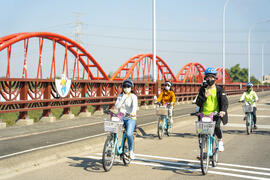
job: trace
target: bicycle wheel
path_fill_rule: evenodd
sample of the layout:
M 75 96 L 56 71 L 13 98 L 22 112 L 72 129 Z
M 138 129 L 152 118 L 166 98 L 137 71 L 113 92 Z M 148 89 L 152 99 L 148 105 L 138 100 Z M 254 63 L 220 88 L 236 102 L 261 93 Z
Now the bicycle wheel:
M 162 138 L 164 134 L 164 131 L 163 122 L 165 119 L 164 118 L 166 117 L 160 116 L 158 122 L 158 135 L 159 139 L 163 139 Z
M 209 157 L 207 151 L 208 153 L 208 137 L 205 135 L 201 137 L 202 139 L 200 146 L 200 163 L 203 176 L 204 175 L 206 175 L 208 170 L 209 164 Z
M 130 165 L 131 159 L 129 155 L 129 151 L 128 147 L 127 138 L 125 137 L 123 148 L 122 158 L 123 160 L 124 165 L 127 166 L 129 163 Z
M 216 167 L 218 162 L 218 150 L 219 152 L 218 147 L 215 140 L 213 140 L 212 143 L 212 148 L 213 156 L 211 158 L 212 163 L 212 167 Z
M 109 135 L 111 136 L 108 136 L 105 142 L 103 150 L 102 161 L 103 167 L 106 172 L 111 170 L 110 169 L 112 168 L 115 156 L 115 147 L 116 149 L 115 144 L 114 135 Z
M 253 126 L 254 124 L 253 119 L 253 115 L 250 114 L 250 131 L 252 134 L 253 130 Z
M 249 135 L 251 130 L 251 129 L 250 126 L 251 128 L 250 123 L 251 125 L 250 120 L 251 120 L 250 117 L 251 119 L 250 114 L 249 112 L 248 115 L 246 117 L 246 129 L 247 135 Z
M 169 120 L 168 118 L 167 125 L 167 135 L 170 136 L 173 132 L 173 123 L 170 124 L 170 127 L 168 124 Z

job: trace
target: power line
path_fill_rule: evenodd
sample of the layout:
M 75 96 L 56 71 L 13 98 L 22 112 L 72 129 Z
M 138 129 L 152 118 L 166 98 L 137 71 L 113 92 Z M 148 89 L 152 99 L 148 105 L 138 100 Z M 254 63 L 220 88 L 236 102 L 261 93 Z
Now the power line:
M 170 50 L 166 50 L 158 49 L 159 52 L 171 53 L 182 54 L 191 54 L 208 55 L 220 55 L 223 53 L 221 52 L 207 52 L 191 51 L 182 51 Z M 148 48 L 137 48 L 116 46 L 105 45 L 97 44 L 91 44 L 85 43 L 86 46 L 96 46 L 110 48 L 123 49 L 141 51 L 146 51 L 151 52 L 152 49 Z M 230 52 L 229 52 L 225 54 L 227 54 L 228 55 L 247 55 L 246 53 Z M 251 55 L 260 55 L 261 57 L 261 53 L 254 53 Z M 264 55 L 270 55 L 269 53 L 267 54 L 265 53 Z
M 96 37 L 106 38 L 119 39 L 137 40 L 142 41 L 152 41 L 152 39 L 150 38 L 142 38 L 132 37 L 120 36 L 106 35 L 96 34 L 86 33 L 82 33 L 82 35 Z M 204 41 L 192 40 L 188 40 L 170 39 L 157 39 L 157 41 L 162 42 L 173 42 L 190 43 L 222 43 L 222 41 Z M 247 44 L 247 42 L 243 41 L 230 41 L 226 43 L 235 44 Z M 266 41 L 256 41 L 251 43 L 259 43 L 257 44 L 267 43 Z
M 170 28 L 172 29 L 166 28 L 158 28 L 157 31 L 166 32 L 175 32 L 192 33 L 222 33 L 222 30 L 220 29 L 216 29 L 202 30 L 186 29 Z M 152 31 L 152 28 L 148 27 L 150 28 L 133 27 L 123 26 L 105 25 L 89 24 L 84 24 L 87 26 L 91 26 L 91 28 L 95 27 L 100 28 L 104 28 L 109 29 L 107 28 L 116 29 L 121 29 L 143 31 Z M 226 33 L 243 33 L 247 34 L 249 32 L 245 29 L 241 30 L 242 29 L 237 30 L 231 30 Z M 270 31 L 269 29 L 268 29 L 264 30 L 258 30 L 254 32 L 269 33 Z

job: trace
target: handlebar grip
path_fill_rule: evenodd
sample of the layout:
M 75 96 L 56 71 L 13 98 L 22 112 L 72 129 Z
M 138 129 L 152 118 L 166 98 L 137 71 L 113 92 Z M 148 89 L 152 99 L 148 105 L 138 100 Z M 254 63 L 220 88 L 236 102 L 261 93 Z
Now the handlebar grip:
M 190 113 L 191 116 L 197 116 L 197 113 Z
M 108 114 L 112 113 L 111 112 L 110 110 L 104 110 L 103 113 Z

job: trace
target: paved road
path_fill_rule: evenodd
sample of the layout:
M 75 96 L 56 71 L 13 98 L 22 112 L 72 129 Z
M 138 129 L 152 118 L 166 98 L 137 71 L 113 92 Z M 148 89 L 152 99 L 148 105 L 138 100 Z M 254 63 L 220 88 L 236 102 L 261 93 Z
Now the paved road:
M 0 130 L 0 160 L 9 157 L 27 152 L 36 149 L 44 148 L 61 144 L 66 143 L 70 143 L 84 139 L 90 138 L 98 134 L 104 133 L 103 126 L 103 120 L 104 116 L 95 116 L 88 118 L 78 118 L 75 120 L 59 120 L 54 123 L 36 123 L 35 125 L 23 127 L 13 127 Z M 155 116 L 155 112 L 152 108 L 152 110 L 139 110 L 137 124 L 141 125 L 153 122 L 153 116 Z M 189 113 L 194 110 L 194 106 L 190 104 L 178 105 L 175 111 L 175 116 L 181 116 Z M 235 103 L 238 97 L 230 97 L 230 104 Z
M 200 171 L 198 162 L 195 158 L 199 151 L 197 139 L 194 129 L 194 118 L 189 116 L 179 117 L 175 119 L 175 127 L 172 137 L 166 137 L 162 140 L 157 139 L 155 125 L 151 128 L 145 129 L 136 139 L 136 159 L 126 168 L 121 161 L 117 162 L 110 172 L 105 173 L 103 169 L 100 161 L 102 149 L 102 145 L 90 152 L 85 152 L 79 153 L 66 157 L 62 162 L 49 164 L 47 167 L 41 167 L 37 168 L 33 171 L 24 173 L 10 179 L 22 180 L 35 179 L 78 179 L 82 180 L 87 179 L 164 179 L 256 179 L 270 179 L 270 112 L 270 97 L 265 97 L 258 105 L 258 127 L 260 128 L 250 135 L 246 135 L 244 123 L 241 116 L 243 115 L 240 104 L 231 105 L 229 111 L 229 124 L 223 127 L 225 147 L 225 151 L 219 154 L 219 164 L 217 168 L 210 168 L 208 176 L 202 176 Z M 181 106 L 191 108 L 192 105 Z

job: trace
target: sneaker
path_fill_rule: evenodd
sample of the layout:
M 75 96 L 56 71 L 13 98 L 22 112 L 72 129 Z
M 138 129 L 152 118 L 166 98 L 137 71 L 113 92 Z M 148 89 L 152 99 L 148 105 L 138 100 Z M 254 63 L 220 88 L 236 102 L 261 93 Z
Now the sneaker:
M 130 157 L 133 161 L 135 159 L 135 155 L 132 149 L 130 152 Z
M 223 152 L 224 150 L 224 144 L 222 140 L 220 140 L 219 143 L 219 152 Z
M 254 125 L 254 129 L 258 129 L 255 123 Z

